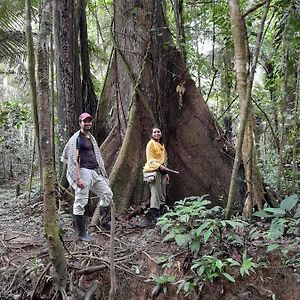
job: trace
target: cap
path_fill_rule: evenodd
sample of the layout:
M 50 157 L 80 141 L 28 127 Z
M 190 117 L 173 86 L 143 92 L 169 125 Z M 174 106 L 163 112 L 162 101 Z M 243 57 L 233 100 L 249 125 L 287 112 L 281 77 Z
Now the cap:
M 87 118 L 91 118 L 92 120 L 92 117 L 89 113 L 85 112 L 83 113 L 79 116 L 79 121 L 85 120 Z

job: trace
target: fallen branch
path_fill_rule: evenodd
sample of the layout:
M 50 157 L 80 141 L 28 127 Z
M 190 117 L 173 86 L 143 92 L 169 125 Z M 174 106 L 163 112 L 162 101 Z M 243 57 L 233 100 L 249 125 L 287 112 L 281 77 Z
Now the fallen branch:
M 146 255 L 149 259 L 157 264 L 159 263 L 154 259 L 147 253 L 145 251 L 141 251 L 142 253 Z
M 94 266 L 90 267 L 76 271 L 77 276 L 78 275 L 82 275 L 91 274 L 91 273 L 99 271 L 104 269 L 108 267 L 106 266 L 108 265 L 103 264 L 96 266 Z

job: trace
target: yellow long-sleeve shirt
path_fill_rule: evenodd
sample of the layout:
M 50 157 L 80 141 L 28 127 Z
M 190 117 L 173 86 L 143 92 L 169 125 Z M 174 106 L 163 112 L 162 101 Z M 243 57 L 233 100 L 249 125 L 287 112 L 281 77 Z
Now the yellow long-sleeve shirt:
M 152 139 L 147 143 L 146 150 L 146 158 L 147 160 L 145 165 L 143 169 L 143 172 L 152 172 L 158 169 L 162 164 L 166 165 L 167 161 L 167 153 L 163 144 L 161 144 L 153 139 Z

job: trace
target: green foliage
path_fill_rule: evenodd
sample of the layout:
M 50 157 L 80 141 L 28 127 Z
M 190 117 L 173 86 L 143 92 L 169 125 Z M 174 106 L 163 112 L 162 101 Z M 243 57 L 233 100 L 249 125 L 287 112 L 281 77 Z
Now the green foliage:
M 243 255 L 243 259 L 242 264 L 240 268 L 240 273 L 243 278 L 245 274 L 248 275 L 250 275 L 250 271 L 255 272 L 255 270 L 258 266 L 258 264 L 253 262 L 253 258 L 250 257 L 250 258 L 247 257 L 247 253 L 246 251 Z
M 166 275 L 159 276 L 154 279 L 154 280 L 157 284 L 164 285 L 171 283 L 173 283 L 175 280 L 175 276 L 164 274 Z
M 2 168 L 0 171 L 0 176 L 1 180 L 12 178 L 18 175 L 24 175 L 28 170 L 28 166 L 30 159 L 30 147 L 28 147 L 28 138 L 30 133 L 25 133 L 28 121 L 30 121 L 30 113 L 29 106 L 21 99 L 9 99 L 2 101 L 0 100 L 0 151 L 2 155 Z
M 276 240 L 286 235 L 293 235 L 298 236 L 300 233 L 299 229 L 300 221 L 300 207 L 294 212 L 295 208 L 298 203 L 298 196 L 295 194 L 286 198 L 281 202 L 279 207 L 275 208 L 265 207 L 262 211 L 256 212 L 252 215 L 263 218 L 268 218 L 272 219 L 270 227 L 266 232 L 265 235 L 268 239 L 272 240 Z M 278 248 L 275 244 L 270 244 L 267 249 L 268 252 Z
M 270 252 L 279 248 L 281 246 L 278 244 L 270 244 L 269 246 L 268 244 L 267 251 L 268 252 Z
M 22 125 L 22 123 L 26 122 L 30 120 L 30 115 L 31 115 L 28 104 L 22 102 L 18 100 L 13 100 L 15 101 L 4 101 L 1 103 L 0 112 L 0 125 L 3 126 L 7 127 L 8 126 L 12 126 L 18 128 Z
M 223 232 L 228 228 L 236 229 L 244 227 L 247 223 L 241 220 L 223 220 L 219 218 L 223 215 L 222 208 L 217 206 L 209 209 L 207 207 L 211 202 L 205 199 L 208 195 L 204 195 L 200 197 L 188 197 L 183 200 L 176 202 L 175 210 L 169 212 L 159 219 L 158 223 L 161 227 L 163 232 L 167 233 L 163 240 L 164 241 L 173 240 L 180 246 L 188 247 L 193 252 L 199 251 L 202 245 L 208 243 L 211 239 L 215 239 L 219 241 L 223 240 Z M 227 238 L 231 238 L 230 234 Z
M 253 215 L 258 217 L 269 218 L 277 218 L 287 216 L 292 216 L 292 211 L 298 201 L 298 196 L 299 195 L 295 194 L 286 198 L 281 202 L 279 207 L 278 208 L 274 208 L 266 207 L 262 210 L 254 213 Z M 294 216 L 294 218 L 299 218 L 300 216 L 299 211 L 298 209 Z
M 226 279 L 232 282 L 236 282 L 233 276 L 226 272 L 226 268 L 232 266 L 236 266 L 240 264 L 236 261 L 230 258 L 225 259 L 224 260 L 216 258 L 218 257 L 205 255 L 201 257 L 194 260 L 193 260 L 191 268 L 196 273 L 197 277 L 197 281 L 209 281 L 213 282 L 214 279 L 218 278 L 223 276 Z
M 189 197 L 175 203 L 174 210 L 167 213 L 157 221 L 165 235 L 163 242 L 174 240 L 178 246 L 187 248 L 193 257 L 190 264 L 190 273 L 185 279 L 180 281 L 178 290 L 182 290 L 187 293 L 204 282 L 212 282 L 218 278 L 222 278 L 231 282 L 235 282 L 234 270 L 238 269 L 241 276 L 249 275 L 250 271 L 254 271 L 258 266 L 245 252 L 240 261 L 233 259 L 226 249 L 229 244 L 242 246 L 243 241 L 237 238 L 237 231 L 248 226 L 248 223 L 240 219 L 223 220 L 224 210 L 219 207 L 208 208 L 211 203 L 207 198 L 207 194 L 200 197 Z M 165 266 L 170 267 L 170 262 L 164 258 Z M 209 250 L 204 246 L 208 245 Z

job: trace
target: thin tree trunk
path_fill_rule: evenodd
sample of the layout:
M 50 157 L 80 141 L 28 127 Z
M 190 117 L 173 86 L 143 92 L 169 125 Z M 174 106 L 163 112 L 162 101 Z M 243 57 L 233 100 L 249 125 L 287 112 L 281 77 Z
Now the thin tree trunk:
M 34 130 L 36 140 L 39 140 L 39 125 L 38 114 L 37 93 L 36 82 L 35 67 L 36 63 L 35 62 L 34 45 L 32 33 L 31 18 L 31 4 L 30 0 L 25 0 L 26 23 L 26 33 L 27 41 L 28 63 L 28 74 L 30 86 L 31 102 L 31 106 Z M 39 142 L 38 145 L 39 166 L 41 182 L 43 177 L 42 170 L 42 159 L 40 147 Z
M 35 152 L 36 142 L 37 141 L 35 137 L 33 138 L 34 142 L 33 140 L 32 154 L 32 157 L 30 169 L 30 176 L 29 183 L 28 200 L 30 206 L 31 204 L 31 193 L 33 177 L 34 169 Z
M 295 33 L 291 31 L 293 19 L 298 15 L 294 5 L 291 2 L 289 9 L 289 14 L 283 35 L 284 66 L 284 80 L 280 114 L 281 116 L 281 123 L 279 127 L 279 150 L 277 184 L 277 195 L 279 199 L 291 192 L 288 182 L 288 177 L 285 166 L 287 161 L 290 161 L 289 156 L 293 156 L 293 150 L 291 151 L 286 149 L 286 145 L 288 142 L 290 132 L 294 129 L 294 124 L 290 121 L 293 119 L 291 113 L 297 106 L 297 76 L 298 78 L 297 69 L 297 60 L 300 56 L 295 56 L 291 50 L 292 44 L 290 35 Z
M 50 88 L 51 94 L 50 98 L 51 100 L 51 126 L 52 145 L 53 159 L 53 163 L 55 172 L 56 174 L 56 158 L 54 137 L 55 135 L 55 117 L 54 119 L 55 113 L 55 83 L 54 64 L 54 58 L 53 39 L 53 35 L 51 31 L 50 42 Z
M 50 128 L 51 120 L 51 105 L 49 85 L 49 53 L 50 33 L 51 23 L 50 19 L 51 11 L 51 5 L 49 0 L 42 1 L 42 15 L 38 43 L 38 97 L 40 105 L 39 111 L 40 129 L 40 141 L 42 157 L 43 173 L 44 210 L 45 234 L 49 250 L 49 257 L 55 269 L 55 284 L 58 291 L 65 297 L 65 289 L 67 281 L 67 266 L 64 254 L 64 249 L 60 237 L 56 211 L 56 197 L 55 184 L 56 180 L 53 162 L 53 156 L 51 142 L 52 137 Z
M 248 63 L 247 45 L 245 27 L 240 12 L 239 0 L 229 0 L 230 13 L 232 34 L 233 38 L 235 53 L 235 66 L 237 74 L 237 83 L 240 102 L 240 123 L 235 158 L 231 177 L 225 217 L 229 218 L 236 187 L 236 180 L 242 156 L 245 169 L 247 184 L 247 195 L 243 213 L 245 217 L 250 218 L 251 216 L 253 204 L 253 185 L 257 182 L 252 182 L 253 170 L 252 162 L 253 140 L 253 128 L 249 125 L 253 124 L 252 115 L 250 107 L 251 99 L 251 93 L 255 71 L 260 49 L 264 25 L 270 3 L 267 0 L 265 10 L 259 30 L 257 35 L 255 51 L 250 76 L 248 76 L 248 71 L 247 67 Z M 246 143 L 246 147 L 243 149 L 243 143 Z M 255 194 L 257 196 L 263 196 Z
M 299 187 L 299 183 L 297 181 L 298 176 L 299 172 L 299 168 L 297 162 L 297 156 L 299 152 L 300 144 L 299 135 L 296 134 L 297 130 L 299 126 L 299 117 L 300 87 L 300 56 L 298 59 L 297 72 L 296 89 L 295 98 L 294 119 L 294 139 L 293 144 L 292 165 L 292 185 L 291 190 L 292 194 L 294 194 L 298 191 Z

